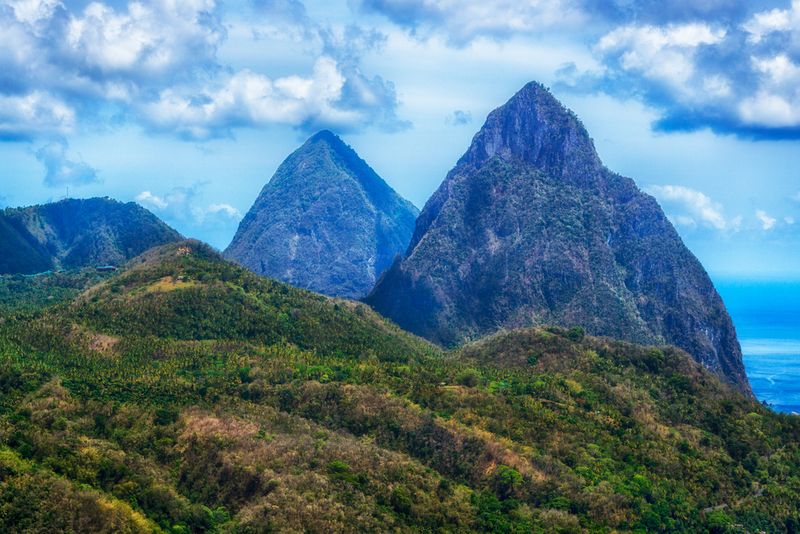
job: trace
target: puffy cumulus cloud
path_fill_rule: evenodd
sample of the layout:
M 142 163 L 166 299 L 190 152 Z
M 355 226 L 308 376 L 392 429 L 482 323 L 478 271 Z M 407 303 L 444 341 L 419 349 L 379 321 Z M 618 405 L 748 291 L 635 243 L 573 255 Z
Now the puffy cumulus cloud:
M 99 181 L 97 171 L 86 163 L 70 159 L 67 154 L 68 146 L 67 142 L 63 140 L 57 140 L 44 145 L 35 152 L 35 156 L 45 167 L 44 184 L 50 187 L 61 187 L 73 185 L 78 186 L 93 183 Z
M 448 42 L 457 46 L 463 46 L 477 38 L 486 37 L 496 39 L 508 38 L 514 35 L 569 27 L 576 28 L 588 19 L 588 13 L 583 10 L 580 0 L 358 0 L 360 10 L 382 14 L 395 23 L 420 35 L 443 34 Z
M 219 63 L 218 50 L 227 34 L 218 0 L 103 0 L 83 4 L 49 0 L 0 0 L 0 139 L 30 139 L 39 136 L 67 134 L 76 127 L 104 121 L 110 116 L 188 138 L 203 139 L 228 135 L 237 127 L 260 127 L 274 122 L 302 128 L 331 127 L 348 130 L 376 124 L 387 131 L 407 126 L 395 116 L 398 102 L 393 84 L 380 77 L 363 74 L 360 64 L 361 53 L 379 46 L 386 38 L 378 32 L 355 27 L 323 27 L 310 20 L 302 3 L 296 0 L 254 0 L 252 6 L 281 31 L 298 30 L 298 41 L 313 43 L 308 52 L 317 58 L 312 73 L 275 78 L 266 73 L 227 67 Z
M 452 45 L 463 46 L 478 38 L 506 39 L 514 36 L 552 31 L 575 31 L 581 39 L 616 26 L 632 23 L 661 24 L 713 19 L 718 20 L 735 20 L 747 12 L 746 4 L 738 0 L 520 0 L 357 0 L 356 4 L 362 11 L 381 14 L 396 24 L 421 37 L 440 34 Z
M 369 79 L 354 71 L 347 77 L 332 58 L 322 57 L 317 60 L 310 77 L 293 76 L 275 79 L 246 70 L 235 73 L 217 87 L 206 87 L 200 93 L 182 92 L 171 89 L 163 92 L 158 101 L 146 105 L 143 112 L 154 129 L 173 131 L 188 138 L 202 139 L 229 133 L 234 127 L 255 127 L 270 123 L 280 123 L 298 126 L 311 130 L 327 127 L 345 131 L 366 123 L 375 123 L 389 130 L 404 127 L 394 114 L 395 93 L 393 85 L 378 78 Z
M 800 130 L 800 75 L 800 65 L 784 53 L 780 53 L 772 57 L 751 57 L 751 64 L 753 69 L 759 76 L 759 83 L 754 95 L 745 98 L 739 103 L 738 110 L 740 118 L 747 124 L 768 129 L 777 129 Z
M 636 97 L 661 111 L 661 117 L 654 126 L 663 131 L 707 129 L 754 138 L 800 138 L 800 94 L 797 75 L 800 68 L 800 0 L 766 0 L 762 2 L 743 2 L 736 0 L 416 0 L 353 0 L 362 11 L 380 14 L 423 40 L 435 34 L 454 46 L 465 46 L 480 38 L 507 39 L 518 36 L 539 36 L 545 33 L 589 45 L 597 64 L 579 73 L 575 65 L 567 65 L 557 73 L 558 88 L 590 93 L 602 92 L 623 98 Z
M 678 225 L 693 228 L 700 225 L 720 231 L 731 230 L 736 230 L 740 227 L 742 220 L 740 216 L 730 219 L 725 217 L 722 205 L 714 201 L 705 194 L 701 192 L 687 187 L 674 185 L 664 185 L 662 186 L 653 186 L 648 189 L 656 198 L 667 206 L 673 221 Z
M 378 30 L 353 24 L 319 24 L 309 17 L 302 3 L 295 0 L 254 0 L 260 15 L 249 30 L 260 40 L 274 39 L 305 50 L 317 59 L 311 73 L 304 78 L 294 76 L 289 78 L 323 91 L 316 94 L 312 91 L 301 98 L 280 99 L 276 111 L 278 122 L 284 122 L 285 111 L 291 111 L 301 122 L 289 122 L 306 131 L 328 128 L 347 131 L 367 126 L 374 126 L 384 131 L 398 131 L 410 127 L 410 122 L 399 119 L 397 112 L 400 104 L 394 84 L 378 75 L 369 75 L 363 72 L 362 59 L 365 54 L 382 50 L 388 37 Z M 282 85 L 287 79 L 272 80 L 261 74 L 262 85 Z M 243 123 L 252 126 L 259 125 L 258 119 Z M 247 74 L 241 71 L 237 76 Z
M 195 78 L 200 71 L 211 72 L 216 68 L 216 49 L 226 34 L 216 14 L 217 9 L 213 0 L 153 0 L 125 3 L 90 2 L 81 9 L 73 9 L 73 5 L 56 0 L 0 0 L 0 95 L 4 110 L 17 107 L 18 113 L 4 112 L 4 137 L 30 137 L 34 134 L 62 134 L 77 121 L 105 106 L 144 100 L 170 84 Z
M 755 13 L 742 26 L 748 35 L 747 42 L 758 44 L 766 37 L 777 32 L 787 32 L 797 27 L 797 2 L 793 2 L 792 9 L 783 9 L 777 8 Z
M 613 62 L 624 71 L 633 72 L 650 79 L 656 80 L 673 87 L 677 91 L 682 91 L 698 74 L 695 65 L 695 57 L 701 46 L 717 44 L 725 38 L 725 29 L 717 29 L 701 23 L 692 23 L 666 27 L 648 26 L 626 26 L 615 30 L 606 35 L 600 40 L 595 49 L 600 55 Z M 718 92 L 724 92 L 724 82 L 717 83 L 723 88 Z
M 777 219 L 768 215 L 764 210 L 756 210 L 756 217 L 759 221 L 763 230 L 768 231 L 774 228 L 777 222 Z
M 75 96 L 85 95 L 115 97 L 134 96 L 129 93 L 163 85 L 191 74 L 193 69 L 214 67 L 217 48 L 225 34 L 216 12 L 214 0 L 153 0 L 125 4 L 92 2 L 79 11 L 71 11 L 67 4 L 51 0 L 0 0 L 6 9 L 0 11 L 0 43 L 5 52 L 0 55 L 0 63 L 4 68 L 0 89 L 14 89 L 20 86 L 44 86 Z
M 131 2 L 121 11 L 107 4 L 94 1 L 84 8 L 82 13 L 70 16 L 65 27 L 65 39 L 61 51 L 72 60 L 81 74 L 99 77 L 103 80 L 120 76 L 124 81 L 132 78 L 140 82 L 156 79 L 160 81 L 165 77 L 183 73 L 188 68 L 214 64 L 216 49 L 224 35 L 224 30 L 214 14 L 216 6 L 214 0 L 152 0 L 146 3 Z
M 655 126 L 663 130 L 690 130 L 708 127 L 716 131 L 754 138 L 800 138 L 800 0 L 795 0 L 786 8 L 752 12 L 731 10 L 729 16 L 666 24 L 629 24 L 613 29 L 596 41 L 593 51 L 602 66 L 592 71 L 577 73 L 575 67 L 562 69 L 560 87 L 589 92 L 601 91 L 614 95 L 639 97 L 662 111 L 662 116 Z
M 138 203 L 156 213 L 167 221 L 185 227 L 215 227 L 221 225 L 235 225 L 241 218 L 241 214 L 238 209 L 227 203 L 221 202 L 204 203 L 202 189 L 206 184 L 198 183 L 187 187 L 177 187 L 160 196 L 148 190 L 143 191 L 134 198 Z
M 75 112 L 70 106 L 49 94 L 41 91 L 33 91 L 27 94 L 17 95 L 5 95 L 0 92 L 0 140 L 13 140 L 30 139 L 43 134 L 66 134 L 71 132 L 75 126 L 76 118 Z

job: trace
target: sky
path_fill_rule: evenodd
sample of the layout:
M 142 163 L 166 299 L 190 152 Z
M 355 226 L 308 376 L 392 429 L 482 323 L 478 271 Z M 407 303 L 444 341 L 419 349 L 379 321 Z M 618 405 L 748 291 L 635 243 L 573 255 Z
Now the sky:
M 125 1 L 0 0 L 0 206 L 25 206 L 71 197 L 107 196 L 140 203 L 183 233 L 224 249 L 241 219 L 282 160 L 319 128 L 339 133 L 393 188 L 421 208 L 466 148 L 490 111 L 504 103 L 529 80 L 542 82 L 582 119 L 606 165 L 657 198 L 688 245 L 715 278 L 800 279 L 800 0 L 753 1 L 713 0 L 161 0 Z

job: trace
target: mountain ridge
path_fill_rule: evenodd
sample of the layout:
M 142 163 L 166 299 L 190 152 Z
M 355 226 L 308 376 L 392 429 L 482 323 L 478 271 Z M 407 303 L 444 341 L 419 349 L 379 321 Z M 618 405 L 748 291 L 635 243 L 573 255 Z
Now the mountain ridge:
M 17 273 L 30 274 L 61 268 L 75 268 L 110 264 L 118 266 L 137 255 L 154 246 L 182 238 L 179 234 L 146 209 L 133 202 L 123 203 L 106 197 L 85 199 L 65 199 L 57 202 L 19 208 L 7 208 L 0 212 L 0 259 L 0 273 L 11 274 Z

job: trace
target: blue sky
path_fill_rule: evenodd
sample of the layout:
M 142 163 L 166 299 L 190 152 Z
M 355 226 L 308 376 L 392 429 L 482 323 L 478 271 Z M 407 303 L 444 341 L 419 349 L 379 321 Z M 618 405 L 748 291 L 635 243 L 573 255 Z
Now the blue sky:
M 595 140 L 600 156 L 611 169 L 634 178 L 641 188 L 657 197 L 686 241 L 715 277 L 800 278 L 800 0 L 749 2 L 725 0 L 349 0 L 318 2 L 294 0 L 167 0 L 123 1 L 0 0 L 0 204 L 13 206 L 34 204 L 69 196 L 107 196 L 141 203 L 185 234 L 225 247 L 241 218 L 281 161 L 316 129 L 329 128 L 338 132 L 399 192 L 421 208 L 467 146 L 487 114 L 532 79 L 543 82 L 582 119 Z

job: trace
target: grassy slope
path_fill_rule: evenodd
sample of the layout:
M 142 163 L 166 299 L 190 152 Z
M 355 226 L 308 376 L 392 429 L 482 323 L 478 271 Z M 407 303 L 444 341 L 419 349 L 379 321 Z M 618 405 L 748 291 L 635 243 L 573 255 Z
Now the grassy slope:
M 578 331 L 534 329 L 502 333 L 446 355 L 383 321 L 362 305 L 325 298 L 251 275 L 221 260 L 205 246 L 190 242 L 156 249 L 136 261 L 130 270 L 93 288 L 74 303 L 5 322 L 0 327 L 0 528 L 23 524 L 36 532 L 53 520 L 76 530 L 259 531 L 274 529 L 321 532 L 382 529 L 411 530 L 577 531 L 582 530 L 780 531 L 796 526 L 800 496 L 799 419 L 775 414 L 732 391 L 678 350 L 648 348 L 584 336 Z M 52 487 L 62 505 L 47 505 L 42 488 Z

